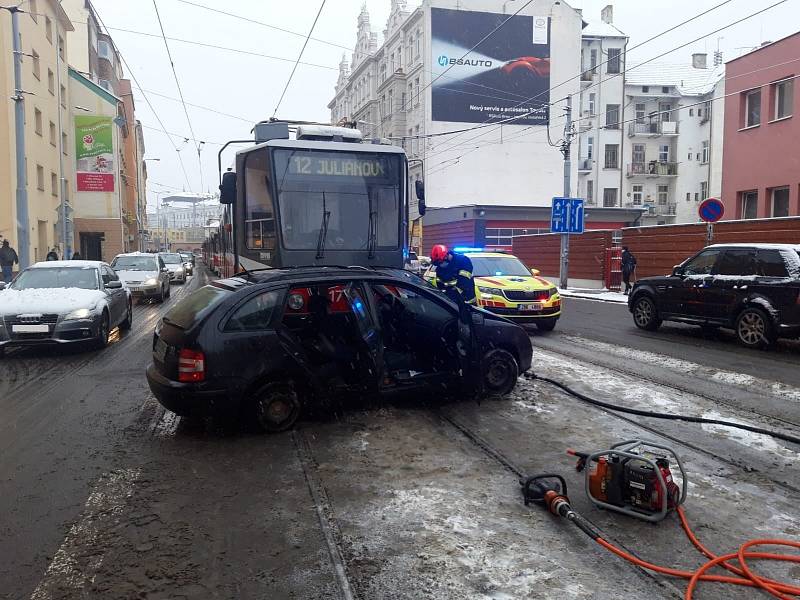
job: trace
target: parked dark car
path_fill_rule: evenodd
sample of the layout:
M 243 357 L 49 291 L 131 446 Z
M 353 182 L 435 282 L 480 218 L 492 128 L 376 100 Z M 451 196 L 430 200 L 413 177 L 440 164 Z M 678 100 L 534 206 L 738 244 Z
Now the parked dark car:
M 754 348 L 768 346 L 781 337 L 788 338 L 800 338 L 800 246 L 783 244 L 726 244 L 709 246 L 676 267 L 670 276 L 645 278 L 636 282 L 629 296 L 628 305 L 637 327 L 648 330 L 656 330 L 664 320 L 697 324 L 710 329 L 721 327 L 733 329 L 741 344 Z
M 213 282 L 180 301 L 164 317 L 153 334 L 153 362 L 146 371 L 151 390 L 165 407 L 181 415 L 214 415 L 246 410 L 267 432 L 290 429 L 307 403 L 342 396 L 379 396 L 406 390 L 446 390 L 459 397 L 510 393 L 519 375 L 531 367 L 532 342 L 522 327 L 476 307 L 459 307 L 414 274 L 399 270 L 326 267 L 307 267 L 292 269 L 271 269 Z

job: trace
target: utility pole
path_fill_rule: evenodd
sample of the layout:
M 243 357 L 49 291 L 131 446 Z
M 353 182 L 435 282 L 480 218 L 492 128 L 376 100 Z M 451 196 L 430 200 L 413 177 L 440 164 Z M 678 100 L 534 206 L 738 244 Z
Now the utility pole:
M 564 157 L 564 173 L 563 178 L 564 184 L 563 195 L 566 199 L 570 197 L 571 179 L 571 159 L 570 152 L 571 140 L 573 135 L 571 115 L 572 111 L 572 99 L 570 94 L 566 99 L 566 120 L 563 140 L 561 144 L 561 151 Z M 560 265 L 560 280 L 559 284 L 562 289 L 566 289 L 568 285 L 569 243 L 569 233 L 561 233 L 561 240 Z
M 25 135 L 24 126 L 25 120 L 22 84 L 22 52 L 18 19 L 20 12 L 18 8 L 14 6 L 3 7 L 11 13 L 13 42 L 14 78 L 15 90 L 13 98 L 15 105 L 16 174 L 16 210 L 17 232 L 17 248 L 20 271 L 30 265 L 29 222 L 25 156 Z

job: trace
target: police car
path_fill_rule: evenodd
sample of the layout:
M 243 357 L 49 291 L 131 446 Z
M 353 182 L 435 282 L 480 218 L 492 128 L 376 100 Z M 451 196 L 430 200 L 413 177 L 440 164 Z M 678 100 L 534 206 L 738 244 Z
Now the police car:
M 530 270 L 516 257 L 508 253 L 472 248 L 456 248 L 452 251 L 468 256 L 473 264 L 473 275 L 476 288 L 476 302 L 478 306 L 519 323 L 529 323 L 536 324 L 537 328 L 543 331 L 553 330 L 561 313 L 561 299 L 556 286 L 539 276 L 539 271 L 535 269 Z M 435 266 L 431 266 L 425 273 L 425 278 L 435 285 Z

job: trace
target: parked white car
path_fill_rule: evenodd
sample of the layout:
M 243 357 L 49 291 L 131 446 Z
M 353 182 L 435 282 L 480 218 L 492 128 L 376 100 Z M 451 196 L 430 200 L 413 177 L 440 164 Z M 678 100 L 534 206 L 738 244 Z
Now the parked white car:
M 157 254 L 163 261 L 170 274 L 171 281 L 183 284 L 187 279 L 187 273 L 185 268 L 184 261 L 180 254 L 176 252 L 172 253 L 166 252 Z

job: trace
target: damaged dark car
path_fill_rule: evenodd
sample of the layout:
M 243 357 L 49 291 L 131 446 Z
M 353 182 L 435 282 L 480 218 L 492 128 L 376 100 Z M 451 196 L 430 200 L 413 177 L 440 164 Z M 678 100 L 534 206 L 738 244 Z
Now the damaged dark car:
M 532 348 L 529 336 L 520 326 L 476 307 L 458 306 L 416 276 L 400 270 L 326 267 L 261 270 L 214 282 L 195 292 L 170 309 L 156 329 L 153 340 L 153 362 L 147 369 L 147 380 L 156 398 L 168 409 L 180 415 L 245 414 L 267 432 L 290 429 L 308 405 L 336 397 L 379 397 L 406 392 L 435 391 L 463 399 L 510 393 L 519 376 L 531 367 Z

